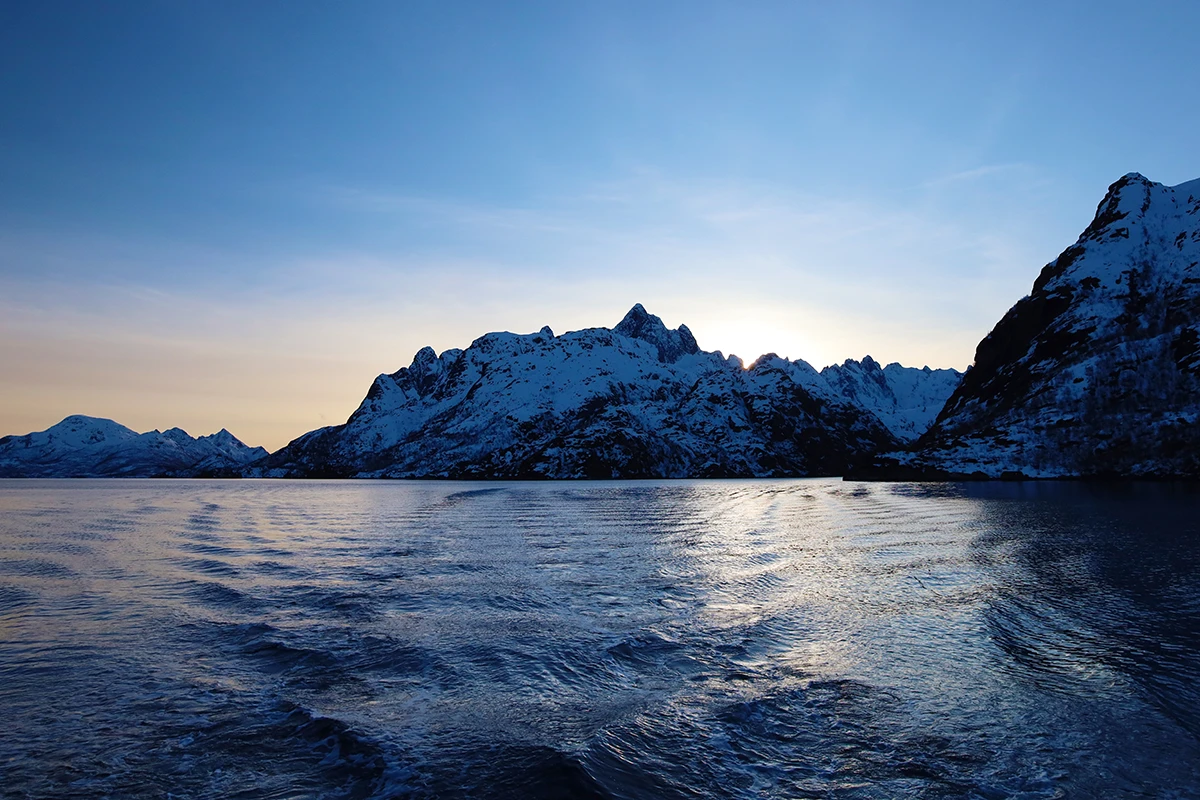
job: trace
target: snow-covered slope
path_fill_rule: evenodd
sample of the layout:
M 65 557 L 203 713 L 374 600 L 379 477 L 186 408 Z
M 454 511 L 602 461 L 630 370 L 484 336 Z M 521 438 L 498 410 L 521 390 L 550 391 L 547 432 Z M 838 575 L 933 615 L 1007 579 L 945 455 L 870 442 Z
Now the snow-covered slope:
M 746 370 L 738 359 L 700 350 L 686 326 L 671 331 L 637 304 L 614 329 L 593 328 L 555 336 L 548 327 L 535 334 L 489 333 L 464 350 L 420 350 L 409 367 L 377 378 L 360 406 L 344 425 L 312 431 L 252 467 L 246 474 L 276 476 L 495 477 L 619 477 L 758 476 L 837 474 L 898 441 L 874 415 L 847 400 L 807 363 L 765 355 Z
M 140 434 L 111 420 L 74 415 L 44 431 L 18 436 L 0 437 L 0 477 L 150 477 L 163 476 L 184 477 L 231 474 L 249 463 L 268 455 L 262 447 L 249 448 L 226 430 L 195 439 L 179 428 Z
M 905 367 L 894 362 L 882 367 L 868 355 L 860 362 L 848 358 L 843 364 L 825 367 L 820 374 L 843 397 L 864 407 L 871 412 L 899 439 L 906 442 L 914 440 L 929 428 L 962 378 L 962 373 L 953 369 L 938 369 Z
M 974 364 L 914 452 L 899 457 L 900 466 L 920 471 L 998 476 L 1009 471 L 1036 477 L 1088 475 L 1153 476 L 1200 476 L 1200 207 L 1200 179 L 1170 188 L 1132 172 L 1113 183 L 1085 232 L 1054 261 L 1044 267 L 1029 295 L 1019 301 L 978 346 Z

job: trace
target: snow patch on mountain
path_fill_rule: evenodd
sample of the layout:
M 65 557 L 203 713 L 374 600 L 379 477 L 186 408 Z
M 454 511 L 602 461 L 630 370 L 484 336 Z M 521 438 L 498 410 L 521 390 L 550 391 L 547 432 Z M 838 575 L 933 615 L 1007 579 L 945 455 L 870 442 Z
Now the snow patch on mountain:
M 224 429 L 214 434 L 194 438 L 179 428 L 140 434 L 109 419 L 72 415 L 46 430 L 19 436 L 0 437 L 0 477 L 188 477 L 229 474 L 268 454 L 264 448 L 247 446 Z
M 907 442 L 915 440 L 929 428 L 962 378 L 962 373 L 954 369 L 939 369 L 904 367 L 895 361 L 882 368 L 869 354 L 860 361 L 848 359 L 841 364 L 824 368 L 820 374 L 841 396 L 864 407 L 876 416 L 899 440 Z
M 488 477 L 661 477 L 837 474 L 897 439 L 873 412 L 848 399 L 808 363 L 766 354 L 744 369 L 740 360 L 701 350 L 686 325 L 672 330 L 638 304 L 613 329 L 593 328 L 556 335 L 547 327 L 534 334 L 488 333 L 463 350 L 419 350 L 409 367 L 376 378 L 362 403 L 345 424 L 312 431 L 251 468 L 247 474 L 274 476 Z
M 918 470 L 997 477 L 1009 471 L 1035 477 L 1090 475 L 1149 476 L 1200 476 L 1200 264 L 1200 179 L 1169 188 L 1131 172 L 1111 185 L 1092 221 L 1075 243 L 1042 269 L 1029 295 L 1017 302 L 978 346 L 974 364 L 914 452 L 897 455 L 899 466 Z

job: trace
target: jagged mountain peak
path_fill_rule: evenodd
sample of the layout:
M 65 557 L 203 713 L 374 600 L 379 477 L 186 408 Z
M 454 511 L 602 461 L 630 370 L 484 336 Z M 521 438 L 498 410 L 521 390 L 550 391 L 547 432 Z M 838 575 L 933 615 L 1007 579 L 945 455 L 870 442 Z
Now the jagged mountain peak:
M 839 366 L 845 369 L 857 369 L 867 373 L 881 373 L 896 370 L 918 369 L 927 372 L 934 371 L 927 366 L 919 368 L 911 368 L 894 361 L 883 364 L 868 354 L 863 356 L 861 360 L 850 358 L 845 359 Z
M 974 364 L 956 395 L 951 398 L 941 416 L 948 418 L 966 405 L 996 402 L 991 411 L 1004 412 L 1037 383 L 1033 374 L 1045 371 L 1041 366 L 1082 358 L 1103 338 L 1110 346 L 1125 336 L 1139 336 L 1137 328 L 1176 328 L 1190 318 L 1192 288 L 1200 279 L 1200 204 L 1186 192 L 1151 181 L 1135 172 L 1111 184 L 1092 221 L 1076 241 L 1042 269 L 1030 294 L 1014 305 L 977 347 Z M 1153 321 L 1146 314 L 1156 307 Z
M 867 408 L 879 418 L 895 436 L 904 441 L 914 440 L 932 424 L 945 401 L 961 380 L 962 373 L 953 369 L 938 369 L 905 367 L 895 361 L 883 366 L 870 355 L 865 355 L 862 360 L 846 359 L 842 364 L 829 366 L 820 371 L 820 375 L 838 394 Z
M 212 434 L 197 437 L 198 441 L 207 441 L 219 446 L 249 447 L 240 439 L 225 428 L 223 428 Z
M 426 366 L 436 361 L 438 356 L 432 347 L 428 346 L 424 346 L 415 354 L 412 363 L 412 367 L 417 367 Z
M 660 318 L 650 314 L 641 303 L 635 303 L 613 330 L 620 330 L 625 335 L 634 335 L 634 331 L 630 328 L 638 328 L 650 321 L 658 322 L 656 323 L 665 328 Z
M 1139 173 L 1133 172 L 1125 175 L 1110 185 L 1104 197 L 1098 205 L 1093 220 L 1080 237 L 1080 241 L 1089 240 L 1099 240 L 1107 234 L 1114 235 L 1111 227 L 1132 215 L 1143 215 L 1150 206 L 1152 194 L 1155 188 L 1164 189 L 1168 188 L 1149 180 Z
M 1039 274 L 1029 295 L 1019 300 L 977 346 L 975 361 L 933 425 L 904 463 L 936 472 L 996 476 L 1010 471 L 1037 476 L 1104 475 L 1200 475 L 1200 437 L 1194 432 L 1200 416 L 1200 195 L 1200 179 L 1170 187 L 1130 172 L 1111 184 L 1085 231 Z
M 638 302 L 611 331 L 616 334 L 647 342 L 655 346 L 658 351 L 659 360 L 665 363 L 674 363 L 683 357 L 701 352 L 694 337 L 685 324 L 674 330 L 669 330 L 659 317 L 650 313 Z
M 795 475 L 839 471 L 883 443 L 906 438 L 884 420 L 909 413 L 892 400 L 866 405 L 834 386 L 806 362 L 766 353 L 745 369 L 740 358 L 701 350 L 686 325 L 673 330 L 637 303 L 614 328 L 586 328 L 555 336 L 548 327 L 531 334 L 495 332 L 482 335 L 463 351 L 421 352 L 410 367 L 377 377 L 363 402 L 345 424 L 312 431 L 247 470 L 247 474 L 272 476 L 495 477 L 633 477 L 644 476 Z M 926 402 L 940 407 L 952 384 L 908 376 Z M 915 412 L 931 419 L 936 407 Z M 917 423 L 911 420 L 900 425 L 903 432 Z

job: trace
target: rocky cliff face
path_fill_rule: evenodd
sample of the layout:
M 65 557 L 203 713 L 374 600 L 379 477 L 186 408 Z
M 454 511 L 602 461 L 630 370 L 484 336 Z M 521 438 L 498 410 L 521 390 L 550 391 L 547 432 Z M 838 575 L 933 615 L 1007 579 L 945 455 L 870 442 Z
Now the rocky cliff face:
M 839 474 L 883 448 L 895 447 L 899 440 L 873 412 L 847 397 L 807 363 L 766 354 L 746 369 L 738 359 L 700 350 L 686 326 L 671 330 L 637 304 L 614 329 L 593 328 L 555 336 L 548 327 L 535 334 L 490 333 L 476 340 L 465 350 L 420 350 L 409 367 L 377 378 L 361 405 L 344 425 L 313 431 L 252 467 L 248 474 L 271 476 L 478 477 L 559 478 L 770 476 Z
M 1134 476 L 1200 476 L 1200 200 L 1200 179 L 1171 188 L 1130 173 L 1113 184 L 1080 239 L 1042 270 L 1029 295 L 1018 302 L 978 346 L 975 361 L 929 431 L 919 441 L 914 452 L 901 455 L 894 466 L 932 474 L 942 472 L 996 476 L 1011 471 L 1034 477 L 1105 475 Z
M 44 431 L 0 438 L 0 477 L 191 477 L 234 474 L 247 464 L 268 455 L 262 447 L 249 448 L 226 430 L 195 439 L 179 428 L 140 434 L 111 420 L 74 415 Z

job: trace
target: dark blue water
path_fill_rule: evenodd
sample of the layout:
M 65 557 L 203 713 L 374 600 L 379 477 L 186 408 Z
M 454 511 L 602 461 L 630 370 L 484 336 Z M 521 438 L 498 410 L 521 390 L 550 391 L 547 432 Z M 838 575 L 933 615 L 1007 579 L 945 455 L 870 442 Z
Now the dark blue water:
M 1066 484 L 908 485 L 812 481 L 486 484 L 330 482 L 0 481 L 0 790 L 5 797 L 192 798 L 413 797 L 918 798 L 1200 797 L 1200 495 L 1166 485 L 1113 488 Z

